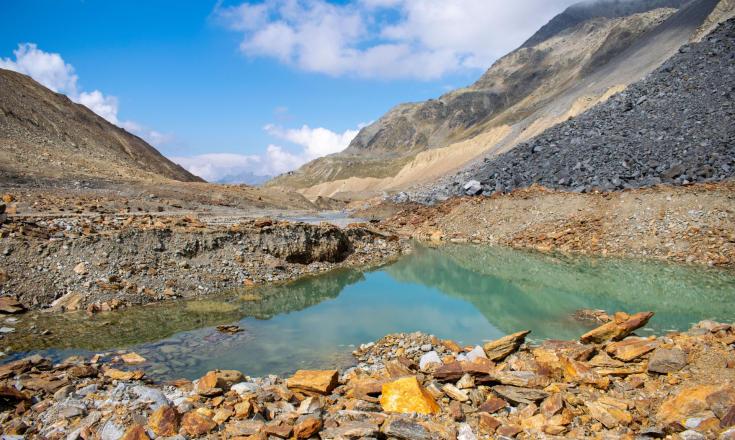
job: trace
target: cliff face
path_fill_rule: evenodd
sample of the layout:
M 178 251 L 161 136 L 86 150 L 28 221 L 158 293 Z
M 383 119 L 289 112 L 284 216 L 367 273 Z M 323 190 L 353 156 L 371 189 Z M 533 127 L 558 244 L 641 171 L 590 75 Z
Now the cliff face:
M 27 76 L 0 68 L 0 150 L 4 156 L 0 164 L 0 170 L 5 177 L 75 179 L 149 180 L 162 178 L 188 182 L 201 182 L 202 180 L 165 158 L 157 150 L 142 139 L 110 123 L 84 106 L 73 102 L 63 95 L 53 92 Z
M 438 153 L 444 157 L 442 170 L 427 169 L 425 175 L 432 178 L 457 168 L 481 153 L 508 150 L 517 142 L 525 140 L 558 122 L 581 112 L 642 77 L 668 58 L 678 46 L 686 42 L 715 6 L 718 1 L 698 0 L 683 7 L 681 0 L 631 0 L 619 1 L 585 2 L 571 7 L 553 19 L 520 47 L 497 61 L 474 84 L 425 102 L 398 105 L 374 123 L 362 129 L 346 150 L 338 154 L 315 160 L 296 171 L 276 178 L 271 184 L 299 188 L 308 196 L 336 195 L 336 191 L 349 192 L 354 185 L 350 181 L 340 186 L 334 182 L 357 178 L 394 179 L 408 168 L 415 170 L 423 166 L 415 161 L 428 150 L 441 150 L 476 138 L 481 145 L 473 147 L 473 153 L 457 155 L 449 151 Z M 509 127 L 509 134 L 492 144 L 480 139 L 484 135 L 501 127 Z M 407 186 L 404 178 L 397 182 L 372 185 L 381 190 L 403 189 Z M 645 52 L 644 57 L 631 51 L 637 45 Z M 673 31 L 669 21 L 682 21 Z M 655 35 L 664 33 L 667 41 L 659 40 Z

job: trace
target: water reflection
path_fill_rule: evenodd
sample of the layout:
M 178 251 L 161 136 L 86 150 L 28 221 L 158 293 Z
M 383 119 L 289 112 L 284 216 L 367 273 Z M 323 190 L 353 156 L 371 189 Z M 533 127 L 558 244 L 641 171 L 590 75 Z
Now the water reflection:
M 168 303 L 87 317 L 82 314 L 24 316 L 10 342 L 15 358 L 37 349 L 55 357 L 124 347 L 137 351 L 150 361 L 145 367 L 149 374 L 162 378 L 177 376 L 196 377 L 213 368 L 237 368 L 249 374 L 287 373 L 299 368 L 316 368 L 349 363 L 352 347 L 392 332 L 420 330 L 465 343 L 475 343 L 521 329 L 532 329 L 534 338 L 575 338 L 590 327 L 573 319 L 570 314 L 583 307 L 633 311 L 650 310 L 657 312 L 648 330 L 662 331 L 688 328 L 692 322 L 707 318 L 732 321 L 735 314 L 735 275 L 722 271 L 625 260 L 556 257 L 505 249 L 470 246 L 454 246 L 437 249 L 420 247 L 391 266 L 369 273 L 345 269 L 283 285 L 228 292 L 199 301 Z M 236 335 L 220 335 L 213 327 L 218 324 L 237 322 L 246 330 Z M 25 336 L 30 325 L 53 331 L 47 336 Z

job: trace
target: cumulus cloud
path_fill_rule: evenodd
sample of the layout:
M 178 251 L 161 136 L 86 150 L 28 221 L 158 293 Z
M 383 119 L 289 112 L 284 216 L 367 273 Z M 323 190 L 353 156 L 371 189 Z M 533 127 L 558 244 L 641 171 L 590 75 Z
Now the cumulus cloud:
M 309 160 L 330 154 L 339 152 L 345 149 L 358 133 L 360 129 L 348 130 L 341 133 L 337 133 L 322 127 L 312 128 L 306 125 L 296 129 L 287 129 L 271 124 L 264 126 L 265 131 L 273 136 L 281 139 L 289 141 L 304 148 L 302 155 L 306 160 Z
M 46 52 L 40 49 L 33 43 L 21 43 L 13 52 L 15 59 L 7 58 L 0 58 L 0 68 L 12 70 L 29 76 L 54 92 L 66 94 L 70 99 L 85 106 L 111 123 L 119 126 L 144 138 L 153 145 L 159 146 L 171 140 L 172 136 L 145 127 L 133 121 L 120 121 L 118 117 L 118 97 L 103 94 L 100 90 L 82 91 L 78 83 L 78 78 L 72 65 L 64 61 L 60 54 Z
M 372 78 L 404 78 L 433 79 L 461 70 L 487 68 L 496 59 L 519 45 L 543 24 L 566 7 L 579 0 L 519 0 L 512 2 L 478 0 L 353 0 L 344 4 L 333 4 L 323 0 L 263 0 L 257 3 L 248 2 L 235 6 L 218 8 L 214 14 L 229 28 L 244 35 L 239 49 L 247 55 L 270 57 L 303 70 L 338 76 L 343 75 Z
M 258 177 L 269 177 L 293 170 L 313 159 L 341 151 L 346 148 L 364 124 L 360 124 L 357 129 L 349 129 L 340 133 L 321 127 L 312 128 L 307 125 L 297 128 L 285 128 L 268 123 L 264 129 L 268 134 L 279 140 L 288 142 L 297 148 L 295 152 L 276 144 L 269 144 L 262 155 L 246 155 L 225 153 L 205 154 L 186 157 L 171 157 L 171 159 L 193 173 L 209 181 L 235 183 L 261 183 L 264 179 Z

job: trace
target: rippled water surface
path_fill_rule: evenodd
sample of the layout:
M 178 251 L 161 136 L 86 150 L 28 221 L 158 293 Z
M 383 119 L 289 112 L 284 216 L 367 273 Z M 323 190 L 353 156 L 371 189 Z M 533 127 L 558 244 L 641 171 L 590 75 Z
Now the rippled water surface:
M 222 293 L 203 300 L 154 305 L 88 317 L 80 313 L 60 315 L 32 314 L 22 316 L 10 345 L 13 353 L 5 361 L 36 351 L 59 359 L 71 354 L 87 354 L 120 349 L 136 351 L 149 361 L 141 367 L 150 375 L 159 378 L 185 377 L 194 378 L 213 368 L 234 368 L 251 375 L 284 374 L 300 368 L 315 368 L 350 364 L 353 347 L 392 332 L 422 331 L 470 345 L 523 329 L 532 329 L 531 338 L 576 338 L 592 325 L 573 319 L 574 311 L 584 308 L 633 311 L 651 310 L 657 313 L 642 333 L 686 329 L 701 319 L 735 321 L 735 274 L 713 269 L 624 260 L 557 257 L 497 248 L 469 246 L 453 246 L 436 249 L 421 247 L 390 266 L 368 272 L 343 270 L 282 285 Z M 217 324 L 238 323 L 245 331 L 234 335 L 224 335 L 213 329 Z M 47 328 L 52 334 L 36 335 Z M 36 336 L 27 336 L 32 325 Z

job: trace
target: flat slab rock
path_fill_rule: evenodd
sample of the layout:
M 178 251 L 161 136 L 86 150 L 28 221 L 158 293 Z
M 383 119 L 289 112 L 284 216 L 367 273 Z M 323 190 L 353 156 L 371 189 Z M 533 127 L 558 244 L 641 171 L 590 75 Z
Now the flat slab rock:
M 290 389 L 307 393 L 328 394 L 338 385 L 338 374 L 337 370 L 298 370 L 294 375 L 287 380 L 286 385 Z

